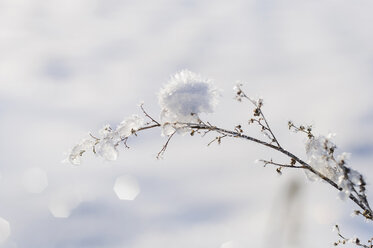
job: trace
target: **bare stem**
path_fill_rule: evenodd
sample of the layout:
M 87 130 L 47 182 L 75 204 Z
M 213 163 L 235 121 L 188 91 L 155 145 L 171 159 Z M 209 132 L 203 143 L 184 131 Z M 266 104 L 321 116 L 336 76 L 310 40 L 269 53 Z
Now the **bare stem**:
M 242 90 L 240 93 L 242 97 L 246 98 L 247 99 L 256 107 L 257 115 L 261 116 L 265 123 L 265 129 L 269 131 L 272 137 L 272 140 L 276 143 L 278 147 L 282 147 L 281 146 L 278 141 L 271 129 L 267 120 L 264 115 L 263 111 L 261 110 L 262 104 L 262 102 L 259 103 L 259 104 L 246 95 Z M 261 123 L 259 124 L 263 126 Z
M 160 126 L 160 123 L 150 116 L 145 110 L 143 106 L 145 104 L 141 104 L 140 107 L 145 116 L 149 118 L 151 121 L 159 126 Z
M 165 152 L 167 148 L 170 141 L 176 132 L 175 130 L 171 135 L 169 135 L 167 140 L 165 144 L 164 144 L 162 148 L 158 153 L 156 157 L 158 159 L 162 157 L 162 156 Z
M 244 134 L 240 132 L 233 131 L 221 128 L 214 126 L 201 123 L 195 124 L 197 123 L 181 123 L 191 128 L 197 130 L 208 130 L 217 132 L 224 135 L 225 134 L 230 137 L 239 138 L 251 141 L 270 148 L 279 152 L 298 162 L 301 166 L 295 167 L 297 168 L 304 169 L 316 175 L 323 180 L 335 188 L 339 191 L 344 190 L 340 187 L 333 181 L 312 167 L 307 163 L 295 155 L 286 150 L 279 146 L 274 145 L 269 143 L 255 138 Z M 359 206 L 364 212 L 362 213 L 366 219 L 373 220 L 373 213 L 368 204 L 365 203 L 366 199 L 360 199 L 359 199 L 350 192 L 349 198 Z M 360 198 L 359 195 L 356 195 Z
M 369 239 L 368 241 L 368 245 L 366 244 L 361 243 L 361 240 L 357 238 L 347 238 L 343 235 L 341 233 L 340 229 L 338 225 L 335 225 L 335 229 L 336 229 L 338 235 L 341 239 L 334 243 L 334 246 L 338 246 L 339 244 L 343 244 L 343 245 L 347 243 L 351 242 L 358 246 L 365 248 L 371 248 L 373 247 L 372 240 L 373 242 L 373 238 Z
M 264 163 L 264 166 L 268 165 L 272 165 L 282 167 L 291 168 L 306 169 L 306 167 L 304 166 L 297 166 L 290 164 L 282 164 L 274 162 L 271 160 L 267 161 L 269 160 L 258 160 Z

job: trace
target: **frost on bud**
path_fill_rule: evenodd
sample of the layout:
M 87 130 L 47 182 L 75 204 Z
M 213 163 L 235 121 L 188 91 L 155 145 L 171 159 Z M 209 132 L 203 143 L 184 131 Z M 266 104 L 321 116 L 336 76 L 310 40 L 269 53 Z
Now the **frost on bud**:
M 126 119 L 119 124 L 116 130 L 118 133 L 120 137 L 127 137 L 134 133 L 135 132 L 144 125 L 144 121 L 143 118 L 142 118 L 137 115 L 134 115 L 127 119 Z
M 79 143 L 72 148 L 68 156 L 68 160 L 71 164 L 75 165 L 79 165 L 81 162 L 81 158 L 84 153 L 89 150 L 98 155 L 109 161 L 116 160 L 118 156 L 118 152 L 117 147 L 120 143 L 133 134 L 138 130 L 145 125 L 143 119 L 136 115 L 134 115 L 124 120 L 118 125 L 116 129 L 113 129 L 110 125 L 106 125 L 98 131 L 98 138 L 92 135 L 88 138 L 84 139 Z
M 171 135 L 175 130 L 186 129 L 185 125 L 179 123 L 198 123 L 199 119 L 198 114 L 203 113 L 212 113 L 218 101 L 219 92 L 215 87 L 211 79 L 204 78 L 200 75 L 187 70 L 182 70 L 172 76 L 167 85 L 164 86 L 160 91 L 158 95 L 159 103 L 161 107 L 161 119 L 163 127 L 163 135 Z
M 340 169 L 336 165 L 332 158 L 335 147 L 334 143 L 328 138 L 323 136 L 315 137 L 307 140 L 305 147 L 309 165 L 328 178 L 335 182 L 338 181 L 339 177 L 342 173 Z M 318 176 L 307 171 L 305 172 L 310 180 L 322 180 Z
M 348 243 L 350 243 L 358 245 L 360 244 L 360 242 L 359 238 L 355 237 L 351 238 L 348 240 Z
M 348 179 L 343 176 L 340 176 L 338 182 L 338 186 L 343 190 L 339 192 L 339 198 L 342 200 L 346 200 L 351 193 L 352 191 L 352 186 Z
M 79 165 L 81 162 L 81 158 L 83 154 L 84 153 L 88 150 L 92 150 L 95 144 L 95 143 L 93 140 L 89 139 L 83 139 L 83 140 L 72 148 L 68 156 L 68 160 L 71 164 L 75 165 Z
M 339 197 L 343 200 L 347 199 L 355 190 L 355 186 L 359 186 L 364 194 L 365 188 L 365 183 L 361 174 L 353 169 L 346 167 L 346 162 L 349 158 L 349 153 L 343 153 L 335 157 L 336 145 L 330 139 L 336 135 L 334 134 L 330 134 L 326 137 L 322 136 L 316 137 L 312 136 L 306 143 L 306 150 L 309 165 L 321 174 L 332 181 L 337 184 L 340 190 Z M 308 178 L 312 180 L 323 180 L 318 175 L 306 171 Z
M 337 160 L 338 164 L 342 166 L 346 164 L 346 162 L 350 159 L 351 155 L 350 153 L 343 152 L 343 153 L 337 156 Z
M 112 140 L 105 140 L 97 144 L 96 149 L 96 153 L 107 160 L 112 161 L 116 160 L 118 156 L 118 152 Z
M 354 210 L 352 214 L 351 213 L 351 217 L 353 217 L 361 215 L 361 212 L 358 210 Z
M 238 81 L 236 85 L 233 88 L 234 93 L 235 91 L 235 99 L 240 102 L 242 101 L 242 96 L 243 98 L 244 94 L 241 88 L 244 85 Z

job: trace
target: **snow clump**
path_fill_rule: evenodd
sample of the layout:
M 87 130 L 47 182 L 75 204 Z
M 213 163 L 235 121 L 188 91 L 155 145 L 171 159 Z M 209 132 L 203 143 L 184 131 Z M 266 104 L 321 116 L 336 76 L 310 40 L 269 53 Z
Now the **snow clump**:
M 83 154 L 87 151 L 91 150 L 97 155 L 102 157 L 107 160 L 112 161 L 117 159 L 118 155 L 117 147 L 120 142 L 124 142 L 127 138 L 133 134 L 138 130 L 145 125 L 144 119 L 136 115 L 132 115 L 132 116 L 124 120 L 114 130 L 110 125 L 106 125 L 97 133 L 99 133 L 98 137 L 91 135 L 83 140 L 73 147 L 69 153 L 67 160 L 73 165 L 77 165 L 81 164 L 81 158 Z
M 340 196 L 343 200 L 350 195 L 353 190 L 353 186 L 359 186 L 363 184 L 363 179 L 362 175 L 358 172 L 352 169 L 345 166 L 347 160 L 349 159 L 350 155 L 349 153 L 343 153 L 335 157 L 334 153 L 336 149 L 336 145 L 332 141 L 333 134 L 329 134 L 327 137 L 323 136 L 315 137 L 310 138 L 306 143 L 306 153 L 308 158 L 308 162 L 311 167 L 320 173 L 327 178 L 334 182 L 342 189 Z M 307 170 L 305 170 L 308 178 L 313 181 L 317 180 L 321 180 L 323 179 Z
M 171 76 L 171 77 L 167 85 L 164 86 L 160 91 L 158 95 L 159 103 L 161 107 L 161 120 L 163 128 L 163 135 L 171 135 L 175 130 L 180 131 L 185 130 L 185 126 L 181 123 L 198 123 L 199 118 L 197 114 L 204 113 L 212 113 L 218 101 L 219 91 L 215 88 L 211 79 L 205 78 L 200 75 L 187 70 L 183 70 Z

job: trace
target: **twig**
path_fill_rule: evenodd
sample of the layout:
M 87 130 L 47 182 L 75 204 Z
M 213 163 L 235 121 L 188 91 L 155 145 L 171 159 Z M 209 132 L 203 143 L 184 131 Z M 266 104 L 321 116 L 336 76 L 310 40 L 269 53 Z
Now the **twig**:
M 271 161 L 273 160 L 267 161 L 269 160 L 261 160 L 263 159 L 259 160 L 259 161 L 264 163 L 264 166 L 269 165 L 273 165 L 281 167 L 291 168 L 306 169 L 306 167 L 304 166 L 297 166 L 290 164 L 282 164 Z
M 254 111 L 254 116 L 256 115 L 260 115 L 264 121 L 266 126 L 265 125 L 265 129 L 269 131 L 272 137 L 272 140 L 276 143 L 278 147 L 282 147 L 281 146 L 271 129 L 267 120 L 264 115 L 263 111 L 261 110 L 262 104 L 262 102 L 259 103 L 259 106 L 256 101 L 253 100 L 249 97 L 241 90 L 240 91 L 241 96 L 249 100 L 256 108 Z M 262 127 L 264 126 L 260 123 L 260 124 Z
M 303 169 L 307 170 L 316 175 L 323 180 L 338 190 L 342 192 L 343 188 L 339 187 L 336 183 L 312 167 L 307 163 L 299 158 L 295 155 L 284 149 L 283 148 L 269 143 L 241 133 L 234 131 L 227 130 L 225 129 L 210 125 L 208 126 L 204 124 L 188 123 L 179 123 L 189 127 L 190 128 L 200 130 L 208 130 L 215 131 L 222 134 L 227 134 L 227 136 L 245 139 L 273 149 L 293 159 L 297 162 L 303 166 Z M 364 204 L 364 202 L 360 200 L 350 193 L 349 198 L 357 204 L 364 211 L 363 213 L 364 217 L 370 220 L 373 220 L 373 216 L 372 211 L 368 205 Z
M 140 106 L 141 109 L 145 116 L 147 117 L 153 122 L 159 125 L 158 126 L 162 125 L 161 124 L 149 115 L 145 110 L 143 106 L 144 105 L 143 102 Z
M 165 152 L 171 139 L 174 135 L 177 132 L 175 131 L 170 135 L 169 136 L 166 142 L 163 146 L 161 150 L 158 153 L 156 157 L 157 159 L 161 158 L 161 157 Z
M 340 229 L 338 225 L 335 225 L 334 227 L 337 232 L 337 234 L 341 239 L 334 243 L 334 246 L 338 246 L 339 244 L 343 244 L 343 245 L 350 242 L 356 244 L 358 246 L 366 248 L 373 248 L 373 242 L 372 244 L 373 238 L 369 239 L 368 242 L 371 245 L 367 245 L 362 243 L 361 242 L 359 238 L 347 238 L 341 234 Z
M 209 146 L 216 141 L 217 141 L 220 146 L 221 142 L 221 139 L 225 137 L 227 137 L 227 135 L 221 135 L 223 136 L 218 136 L 213 139 L 213 140 L 209 142 L 207 146 Z

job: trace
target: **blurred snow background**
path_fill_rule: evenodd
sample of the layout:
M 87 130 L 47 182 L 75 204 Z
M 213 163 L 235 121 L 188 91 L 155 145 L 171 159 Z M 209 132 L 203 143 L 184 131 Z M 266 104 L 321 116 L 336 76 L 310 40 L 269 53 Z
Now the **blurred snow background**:
M 212 123 L 229 128 L 245 121 L 251 109 L 234 101 L 232 88 L 237 79 L 245 81 L 246 92 L 252 96 L 262 96 L 266 102 L 264 110 L 282 145 L 303 157 L 303 137 L 287 132 L 287 120 L 314 125 L 316 133 L 336 132 L 340 150 L 353 153 L 349 164 L 367 176 L 368 193 L 372 191 L 373 125 L 373 56 L 372 1 L 323 0 L 311 1 L 232 0 L 226 1 L 158 0 L 154 1 L 88 0 L 43 1 L 1 0 L 0 5 L 0 214 L 0 247 L 106 247 L 110 248 L 189 247 L 330 247 L 338 236 L 330 230 L 337 221 L 347 236 L 357 234 L 364 239 L 371 237 L 373 226 L 358 218 L 351 218 L 350 214 L 355 207 L 352 203 L 337 200 L 337 192 L 326 184 L 307 182 L 302 172 L 284 170 L 284 176 L 278 177 L 274 168 L 265 168 L 252 162 L 259 158 L 281 158 L 277 154 L 243 141 L 225 140 L 221 146 L 205 146 L 214 136 L 204 138 L 180 136 L 172 140 L 164 160 L 154 159 L 164 141 L 156 131 L 145 132 L 128 142 L 132 149 L 121 152 L 118 161 L 108 163 L 88 154 L 80 167 L 61 164 L 67 150 L 90 131 L 94 132 L 107 123 L 114 125 L 134 113 L 141 113 L 137 106 L 142 100 L 151 115 L 158 116 L 159 112 L 156 93 L 174 72 L 185 68 L 213 79 L 224 92 L 215 114 L 206 116 Z M 113 190 L 116 178 L 128 174 L 137 180 L 139 195 L 132 201 L 120 201 Z

